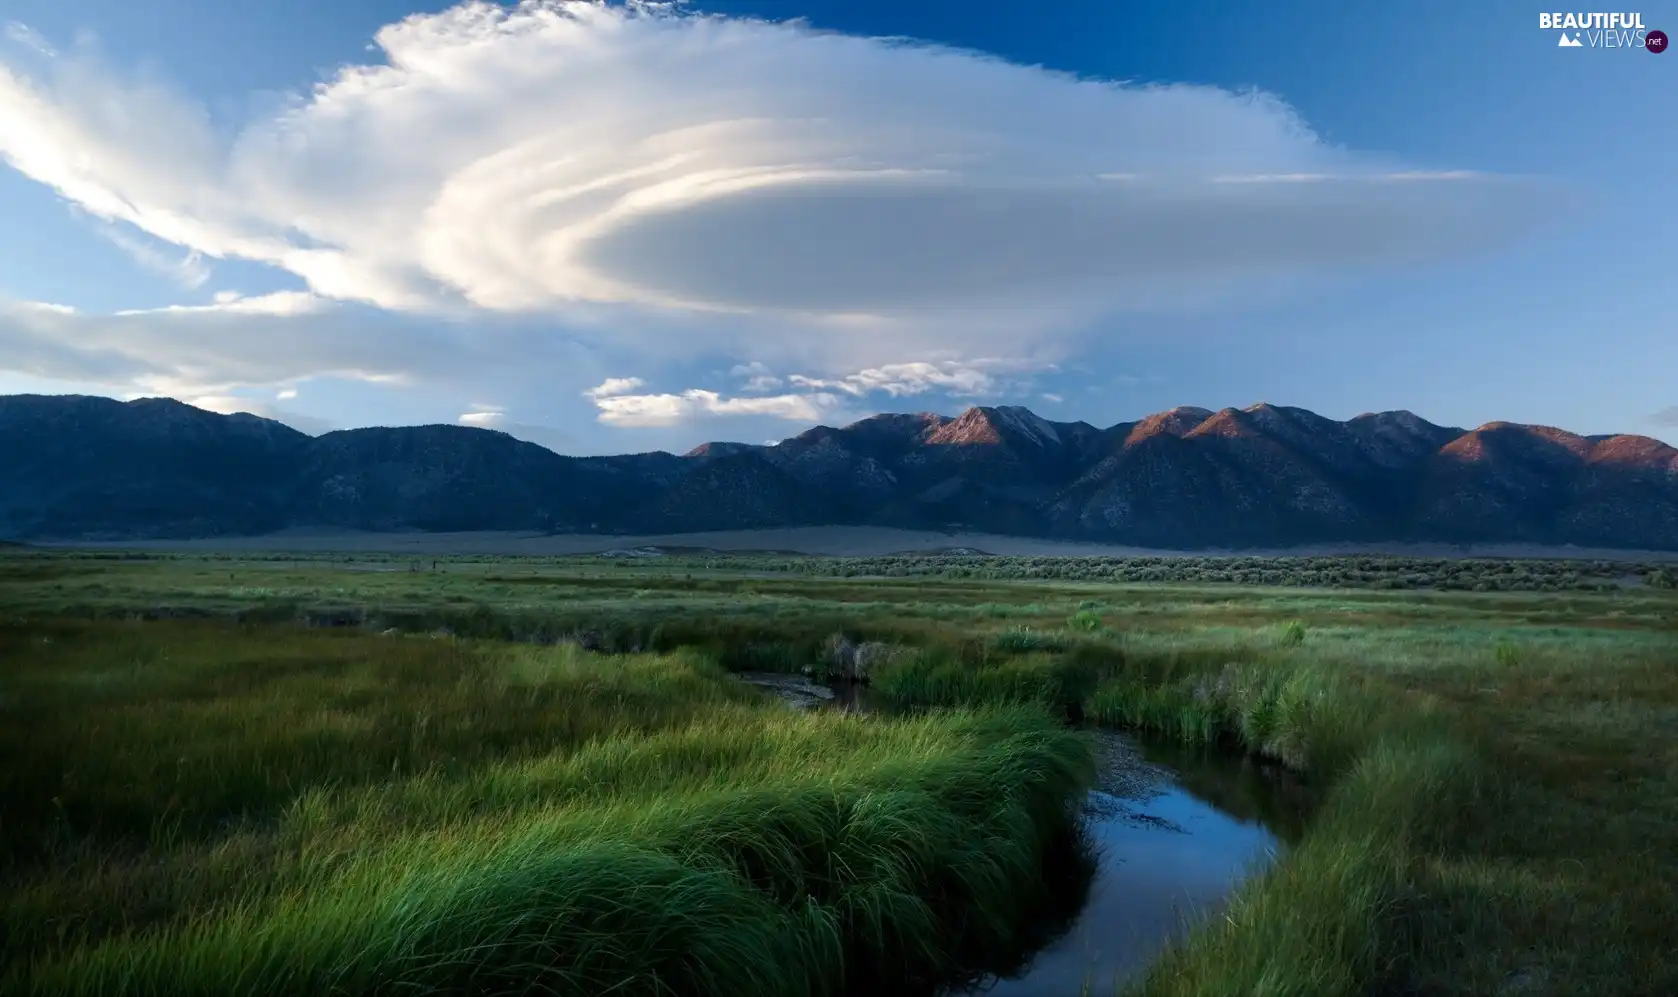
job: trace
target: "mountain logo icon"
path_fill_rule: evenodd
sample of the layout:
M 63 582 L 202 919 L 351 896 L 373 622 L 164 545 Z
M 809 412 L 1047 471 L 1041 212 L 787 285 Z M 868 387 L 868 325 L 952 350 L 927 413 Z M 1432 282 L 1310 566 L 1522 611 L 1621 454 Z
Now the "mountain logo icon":
M 1576 36 L 1571 37 L 1564 31 L 1559 38 L 1558 47 L 1583 47 L 1583 42 Z

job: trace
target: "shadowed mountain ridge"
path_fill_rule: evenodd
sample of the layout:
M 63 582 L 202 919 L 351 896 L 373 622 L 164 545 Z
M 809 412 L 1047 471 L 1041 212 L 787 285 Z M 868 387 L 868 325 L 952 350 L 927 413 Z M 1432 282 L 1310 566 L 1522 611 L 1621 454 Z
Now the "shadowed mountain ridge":
M 1368 413 L 1340 423 L 1300 408 L 1265 404 L 1216 410 L 1184 406 L 1106 428 L 1048 420 L 1020 406 L 978 406 L 954 417 L 926 413 L 877 415 L 843 427 L 817 426 L 775 445 L 708 442 L 681 456 L 664 453 L 569 457 L 493 430 L 453 425 L 365 428 L 309 436 L 253 414 L 219 415 L 168 399 L 0 395 L 0 537 L 11 539 L 127 539 L 238 535 L 308 527 L 378 530 L 520 530 L 643 533 L 845 524 L 968 530 L 1183 549 L 1276 546 L 1332 542 L 1519 542 L 1678 550 L 1678 450 L 1652 438 L 1621 434 L 1583 436 L 1552 427 L 1492 422 L 1471 430 L 1435 425 L 1407 411 Z

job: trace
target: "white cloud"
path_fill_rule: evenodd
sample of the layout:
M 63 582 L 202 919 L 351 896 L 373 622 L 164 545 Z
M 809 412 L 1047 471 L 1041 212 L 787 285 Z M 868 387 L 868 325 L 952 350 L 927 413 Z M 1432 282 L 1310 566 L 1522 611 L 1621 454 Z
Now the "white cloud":
M 846 403 L 872 394 L 900 398 L 938 392 L 957 398 L 1027 394 L 1033 374 L 1057 370 L 1053 365 L 1018 359 L 989 358 L 970 361 L 925 361 L 889 364 L 830 379 L 792 373 L 784 382 L 802 390 L 769 396 L 727 397 L 716 391 L 695 388 L 676 393 L 635 393 L 646 385 L 642 378 L 610 378 L 583 393 L 596 404 L 601 423 L 623 427 L 666 427 L 717 416 L 766 416 L 795 421 L 813 421 L 859 414 Z M 756 361 L 731 367 L 729 376 L 747 379 L 743 391 L 763 382 L 782 383 L 783 379 L 769 373 L 766 365 Z
M 459 423 L 479 428 L 499 428 L 499 424 L 505 422 L 505 414 L 497 409 L 471 411 L 461 414 L 458 418 Z
M 186 397 L 231 395 L 244 387 L 295 395 L 297 383 L 319 377 L 387 385 L 423 385 L 459 396 L 524 388 L 535 393 L 558 377 L 576 378 L 559 386 L 566 391 L 581 387 L 593 373 L 589 350 L 539 324 L 488 321 L 470 324 L 409 317 L 333 302 L 299 291 L 259 296 L 220 295 L 216 303 L 96 314 L 56 305 L 0 299 L 0 371 L 70 383 L 105 384 L 116 390 Z
M 510 8 L 475 2 L 386 26 L 375 36 L 382 63 L 352 67 L 230 138 L 216 133 L 203 109 L 154 81 L 118 79 L 82 56 L 58 56 L 43 42 L 24 51 L 41 69 L 0 61 L 0 157 L 93 214 L 209 257 L 260 259 L 302 277 L 316 294 L 403 309 L 565 310 L 586 302 L 804 316 L 901 316 L 1009 303 L 1015 320 L 1041 324 L 1070 298 L 1119 309 L 1168 288 L 1176 301 L 1198 300 L 1209 282 L 1432 257 L 1507 236 L 1530 214 L 1524 184 L 1460 171 L 1419 171 L 1362 158 L 1322 143 L 1280 99 L 1201 86 L 1125 86 L 1085 80 L 962 51 L 821 32 L 804 25 L 694 15 L 666 6 L 529 1 Z
M 618 393 L 602 394 L 595 390 L 586 393 L 599 409 L 598 421 L 611 426 L 640 428 L 673 426 L 708 417 L 737 416 L 762 416 L 794 421 L 814 422 L 841 411 L 842 407 L 837 396 L 825 392 L 758 397 L 724 397 L 718 392 L 702 389 L 689 389 L 679 393 L 630 394 Z M 632 378 L 615 381 L 637 381 Z
M 298 394 L 297 389 L 284 389 L 276 392 L 276 399 L 282 401 L 295 399 Z
M 363 379 L 398 378 L 415 364 L 414 352 L 423 346 L 411 336 L 381 336 L 378 323 L 305 294 L 287 293 L 248 298 L 229 298 L 218 304 L 127 311 L 106 315 L 82 313 L 68 307 L 0 300 L 0 368 L 43 378 L 134 385 L 172 395 L 224 396 L 233 386 L 290 382 L 324 374 Z M 406 356 L 398 347 L 406 342 L 410 351 Z
M 1053 371 L 1055 366 L 1010 359 L 985 358 L 967 361 L 916 362 L 889 364 L 867 369 L 835 379 L 825 379 L 795 374 L 788 379 L 794 386 L 837 390 L 856 396 L 880 391 L 894 398 L 918 395 L 937 390 L 955 397 L 978 397 L 1018 392 L 1018 386 L 1003 375 Z
M 588 390 L 585 395 L 596 400 L 614 396 L 621 396 L 630 394 L 645 385 L 642 379 L 634 377 L 610 377 L 595 387 Z
M 248 406 L 258 404 L 246 399 L 230 396 L 198 396 L 186 399 L 187 403 L 206 410 L 223 414 L 231 414 L 239 412 L 249 412 Z

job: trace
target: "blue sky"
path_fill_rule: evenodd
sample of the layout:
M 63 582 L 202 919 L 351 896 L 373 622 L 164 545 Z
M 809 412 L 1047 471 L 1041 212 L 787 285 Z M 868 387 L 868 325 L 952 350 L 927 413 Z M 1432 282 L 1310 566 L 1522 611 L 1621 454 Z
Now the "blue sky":
M 1071 0 L 1052 5 L 857 0 L 712 2 L 659 13 L 555 5 L 508 10 L 394 3 L 10 0 L 0 50 L 0 390 L 173 395 L 208 407 L 272 415 L 305 429 L 464 420 L 576 453 L 685 448 L 706 439 L 766 440 L 884 410 L 957 411 L 973 403 L 1026 404 L 1047 417 L 1107 424 L 1175 405 L 1298 404 L 1337 418 L 1396 407 L 1462 427 L 1502 419 L 1678 439 L 1678 330 L 1669 308 L 1678 247 L 1668 199 L 1678 177 L 1678 57 L 1632 48 L 1560 48 L 1528 4 L 1142 4 Z M 1641 10 L 1644 26 L 1678 31 L 1678 6 Z

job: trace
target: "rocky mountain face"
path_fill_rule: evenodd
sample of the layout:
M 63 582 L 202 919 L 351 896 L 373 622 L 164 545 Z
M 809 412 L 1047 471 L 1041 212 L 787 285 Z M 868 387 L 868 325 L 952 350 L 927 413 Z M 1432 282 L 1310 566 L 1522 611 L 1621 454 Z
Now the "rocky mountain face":
M 1298 408 L 1263 405 L 1217 411 L 1183 407 L 1107 428 L 1048 421 L 1020 407 L 975 407 L 959 416 L 886 414 L 842 428 L 817 427 L 773 446 L 710 442 L 690 452 L 571 458 L 490 430 L 445 425 L 348 430 L 310 437 L 254 415 L 216 415 L 167 399 L 115 400 L 72 396 L 0 396 L 0 539 L 120 539 L 255 534 L 287 527 L 639 533 L 843 524 L 972 530 L 1185 549 L 1373 541 L 1522 542 L 1678 550 L 1678 451 L 1656 440 L 1630 435 L 1584 437 L 1548 427 L 1492 423 L 1471 431 L 1434 425 L 1408 412 L 1371 413 L 1341 423 Z

